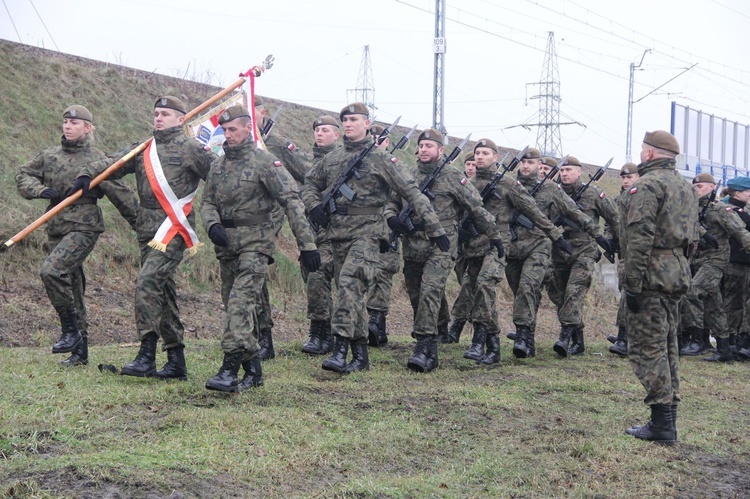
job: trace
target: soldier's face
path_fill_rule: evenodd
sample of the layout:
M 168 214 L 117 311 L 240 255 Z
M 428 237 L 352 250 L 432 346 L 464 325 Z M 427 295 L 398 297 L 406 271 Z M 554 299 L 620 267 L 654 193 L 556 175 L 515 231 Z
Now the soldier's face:
M 63 134 L 67 140 L 72 141 L 79 140 L 91 131 L 92 125 L 88 121 L 77 119 L 64 118 L 63 125 Z
M 640 153 L 640 157 L 641 163 L 644 163 L 650 160 L 653 156 L 653 149 L 645 144 L 642 144 L 642 148 Z
M 444 147 L 432 140 L 422 140 L 418 145 L 418 158 L 419 162 L 424 164 L 437 162 L 444 153 Z
M 639 174 L 635 173 L 631 174 L 627 175 L 621 176 L 623 189 L 630 189 L 637 180 L 639 178 Z
M 337 141 L 339 137 L 339 133 L 338 128 L 331 125 L 320 125 L 314 128 L 314 138 L 315 144 L 319 147 L 325 147 L 329 146 L 333 144 Z
M 221 124 L 226 140 L 226 144 L 230 147 L 236 146 L 242 143 L 250 137 L 252 128 L 252 125 L 249 119 L 237 118 L 231 121 Z
M 154 129 L 161 130 L 172 128 L 183 124 L 184 119 L 184 115 L 172 109 L 158 107 L 154 109 Z
M 553 168 L 549 165 L 542 163 L 539 164 L 538 174 L 538 178 L 541 179 L 547 176 L 547 175 L 551 170 Z
M 737 200 L 741 202 L 742 203 L 747 203 L 750 199 L 750 190 L 746 190 L 742 191 L 736 191 L 732 194 L 732 198 Z
M 706 182 L 701 182 L 693 184 L 695 191 L 699 198 L 701 198 L 714 190 L 716 186 L 715 184 Z
M 465 174 L 467 178 L 472 178 L 476 173 L 476 165 L 475 161 L 468 161 L 464 163 L 465 169 Z
M 347 139 L 351 141 L 359 141 L 363 140 L 370 125 L 370 120 L 361 114 L 348 114 L 343 117 L 342 121 L 342 125 L 344 129 L 344 134 Z
M 520 175 L 526 177 L 538 175 L 538 173 L 540 162 L 539 158 L 533 159 L 527 158 L 523 158 L 520 165 L 519 170 Z
M 494 150 L 487 147 L 477 147 L 474 151 L 475 160 L 477 169 L 484 169 L 489 167 L 495 163 L 498 159 L 498 154 Z
M 576 166 L 572 165 L 565 165 L 560 169 L 560 173 L 561 179 L 563 184 L 568 185 L 575 183 L 579 179 L 581 175 L 581 167 Z

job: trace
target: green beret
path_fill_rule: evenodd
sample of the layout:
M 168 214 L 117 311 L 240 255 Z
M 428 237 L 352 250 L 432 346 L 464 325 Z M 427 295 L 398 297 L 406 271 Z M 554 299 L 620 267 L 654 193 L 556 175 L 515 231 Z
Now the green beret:
M 65 109 L 63 114 L 63 118 L 76 119 L 80 119 L 90 122 L 94 121 L 92 115 L 88 109 L 83 106 L 79 105 L 72 105 Z
M 365 104 L 360 102 L 356 102 L 348 105 L 343 108 L 340 113 L 340 120 L 343 121 L 344 116 L 354 114 L 359 114 L 369 117 L 369 110 Z
M 332 116 L 324 115 L 319 117 L 314 121 L 312 125 L 312 129 L 315 130 L 318 126 L 327 125 L 333 126 L 339 129 L 339 123 Z
M 620 176 L 624 176 L 638 173 L 638 169 L 636 164 L 631 162 L 628 162 L 621 167 Z
M 250 117 L 248 111 L 244 106 L 238 104 L 230 107 L 225 110 L 220 116 L 218 120 L 219 125 L 225 123 L 241 117 Z
M 475 161 L 475 157 L 473 153 L 469 153 L 465 158 L 463 162 L 464 164 L 468 162 L 472 162 Z
M 477 148 L 482 147 L 490 148 L 492 150 L 497 154 L 498 150 L 497 146 L 493 140 L 484 138 L 483 139 L 479 139 L 476 143 L 474 148 L 474 152 L 475 152 Z
M 575 166 L 582 167 L 582 165 L 580 161 L 575 157 L 569 154 L 568 159 L 568 160 L 565 166 Z
M 187 110 L 185 104 L 179 99 L 175 97 L 171 96 L 163 96 L 158 98 L 157 99 L 153 108 L 166 108 L 175 110 L 183 114 L 187 114 Z
M 418 137 L 417 144 L 424 140 L 430 140 L 436 142 L 442 146 L 444 143 L 444 138 L 442 134 L 439 130 L 432 128 L 423 131 Z
M 542 157 L 540 152 L 538 149 L 534 148 L 528 148 L 524 156 L 523 155 L 523 159 L 539 159 Z
M 694 177 L 692 182 L 693 184 L 700 183 L 707 183 L 716 184 L 716 180 L 714 178 L 710 173 L 704 172 L 703 172 Z
M 559 166 L 557 165 L 559 164 L 557 160 L 551 157 L 542 157 L 541 159 L 541 163 L 551 167 Z
M 385 129 L 382 125 L 374 124 L 370 126 L 369 130 L 370 134 L 376 137 L 380 136 L 380 134 L 382 134 Z
M 727 187 L 732 190 L 737 191 L 743 191 L 750 190 L 750 178 L 746 177 L 735 177 L 737 178 L 730 179 L 727 183 Z
M 680 147 L 676 138 L 670 133 L 663 130 L 657 130 L 652 132 L 646 132 L 643 141 L 647 145 L 673 153 L 676 155 L 680 153 Z

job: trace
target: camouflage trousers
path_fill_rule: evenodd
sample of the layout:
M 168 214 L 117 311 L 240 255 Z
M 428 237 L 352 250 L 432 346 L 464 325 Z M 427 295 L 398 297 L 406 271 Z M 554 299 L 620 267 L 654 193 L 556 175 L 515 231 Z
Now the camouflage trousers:
M 181 236 L 176 235 L 169 244 L 165 252 L 159 251 L 148 246 L 146 242 L 139 242 L 141 257 L 141 268 L 136 282 L 135 301 L 135 310 L 138 339 L 142 340 L 146 334 L 154 333 L 162 338 L 164 350 L 183 345 L 184 328 L 179 316 L 179 311 L 176 301 L 177 294 L 174 274 L 183 257 L 186 246 Z
M 379 243 L 377 237 L 361 237 L 356 239 L 332 241 L 332 249 L 335 280 L 338 290 L 331 323 L 332 333 L 353 340 L 359 340 L 367 337 L 366 295 L 374 277 L 374 270 L 380 263 Z
M 727 321 L 721 291 L 721 284 L 723 276 L 723 271 L 720 267 L 710 264 L 705 264 L 694 270 L 691 287 L 687 294 L 683 296 L 680 309 L 683 330 L 692 327 L 710 330 L 713 337 L 725 338 L 729 336 L 729 331 L 727 327 Z
M 311 320 L 330 322 L 333 305 L 332 294 L 332 282 L 334 278 L 334 270 L 332 250 L 330 241 L 327 240 L 317 241 L 317 247 L 320 253 L 321 259 L 321 267 L 315 272 L 309 273 L 306 281 L 307 303 L 307 317 Z
M 553 259 L 554 278 L 549 291 L 552 302 L 556 304 L 558 309 L 558 320 L 562 326 L 584 327 L 583 314 L 583 309 L 586 295 L 591 285 L 595 262 L 593 257 L 586 252 L 579 252 L 577 256 L 571 259 Z
M 466 258 L 466 270 L 464 276 L 464 282 L 471 297 L 471 307 L 468 319 L 474 324 L 480 323 L 488 326 L 491 333 L 499 333 L 499 326 L 496 303 L 497 289 L 504 276 L 505 260 L 498 257 L 496 251 L 491 251 L 481 257 Z
M 465 257 L 459 253 L 455 263 L 455 272 L 459 286 L 459 292 L 448 314 L 447 302 L 443 296 L 438 322 L 439 325 L 445 324 L 450 321 L 450 315 L 455 319 L 468 320 L 471 312 L 472 298 L 471 290 L 468 286 L 465 274 L 467 266 Z
M 627 307 L 625 298 L 624 287 L 625 278 L 624 269 L 624 262 L 622 259 L 618 259 L 617 267 L 618 285 L 621 294 L 616 319 L 616 325 L 619 327 L 627 327 L 626 321 Z
M 85 275 L 83 269 L 83 262 L 93 249 L 101 233 L 76 231 L 57 237 L 48 236 L 48 244 L 51 250 L 41 267 L 40 276 L 51 303 L 59 315 L 65 314 L 74 309 L 77 313 L 79 329 L 83 335 L 87 336 L 87 312 L 84 301 L 85 285 Z
M 384 312 L 387 316 L 390 306 L 391 292 L 394 275 L 400 270 L 400 264 L 401 256 L 399 252 L 391 251 L 380 254 L 380 261 L 378 266 L 375 271 L 373 281 L 369 288 L 368 298 L 366 306 L 367 310 L 374 310 Z
M 551 243 L 547 238 L 539 240 L 538 244 L 532 247 L 523 248 L 525 251 L 517 253 L 518 258 L 506 257 L 505 275 L 509 285 L 514 294 L 513 317 L 513 323 L 518 326 L 525 326 L 535 331 L 537 312 L 541 299 L 545 276 L 550 265 L 551 253 Z
M 735 263 L 730 263 L 725 267 L 722 285 L 723 291 L 724 308 L 727 321 L 727 328 L 730 334 L 746 333 L 750 333 L 750 265 L 739 264 Z
M 428 335 L 433 336 L 437 334 L 437 328 L 438 318 L 441 302 L 444 296 L 445 284 L 450 273 L 454 266 L 454 261 L 450 253 L 442 252 L 436 248 L 428 258 L 424 261 L 405 260 L 403 273 L 406 287 L 414 313 L 413 330 L 413 336 L 422 335 Z
M 644 291 L 641 295 L 641 310 L 637 313 L 628 312 L 627 317 L 628 339 L 628 357 L 633 370 L 647 392 L 644 403 L 648 405 L 657 404 L 671 405 L 680 401 L 679 388 L 679 359 L 677 337 L 679 318 L 679 297 L 655 292 Z
M 221 344 L 223 353 L 247 352 L 246 359 L 254 357 L 260 349 L 258 342 L 258 336 L 262 322 L 259 317 L 260 310 L 263 305 L 263 292 L 265 288 L 266 280 L 270 258 L 260 252 L 241 252 L 234 258 L 220 260 L 220 264 L 222 283 L 222 299 L 225 305 L 226 314 L 225 323 Z

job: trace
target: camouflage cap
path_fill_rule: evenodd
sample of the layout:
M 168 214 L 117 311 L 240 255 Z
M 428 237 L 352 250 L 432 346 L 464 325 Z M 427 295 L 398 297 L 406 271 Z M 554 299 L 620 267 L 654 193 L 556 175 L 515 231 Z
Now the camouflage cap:
M 636 174 L 638 173 L 638 169 L 636 164 L 631 162 L 628 162 L 621 167 L 620 176 L 624 176 L 632 174 Z
M 440 145 L 444 145 L 444 139 L 443 135 L 439 130 L 432 128 L 423 131 L 418 137 L 417 144 L 424 140 L 430 140 L 436 142 Z
M 359 114 L 369 117 L 369 110 L 365 104 L 360 102 L 356 102 L 348 105 L 343 108 L 340 113 L 340 120 L 343 121 L 344 116 L 354 114 Z
M 238 118 L 243 117 L 250 117 L 247 108 L 241 105 L 237 104 L 232 106 L 228 108 L 223 112 L 221 114 L 218 119 L 218 124 L 223 124 L 231 121 Z
M 93 121 L 93 117 L 91 113 L 88 109 L 83 106 L 79 105 L 71 105 L 65 109 L 63 114 L 63 118 L 74 119 L 79 119 L 91 122 Z
M 557 165 L 559 164 L 557 160 L 551 157 L 542 157 L 541 159 L 541 163 L 551 167 L 559 166 Z
M 538 149 L 534 148 L 528 148 L 526 152 L 523 157 L 523 159 L 539 159 L 542 157 L 540 152 Z
M 340 125 L 332 116 L 324 115 L 319 117 L 314 121 L 312 125 L 312 129 L 315 130 L 318 126 L 327 125 L 333 126 L 339 129 Z
M 385 129 L 382 125 L 374 124 L 370 126 L 369 130 L 370 134 L 376 137 L 383 133 Z
M 156 99 L 154 106 L 154 108 L 163 108 L 172 109 L 184 114 L 188 113 L 185 104 L 179 99 L 173 96 L 161 96 Z
M 680 153 L 680 146 L 675 136 L 664 130 L 658 130 L 651 132 L 646 132 L 646 133 L 642 142 L 653 147 L 667 151 L 675 154 L 675 155 Z
M 727 185 L 728 188 L 735 191 L 743 191 L 750 190 L 750 178 L 746 177 L 737 177 L 732 179 L 728 180 Z
M 714 178 L 710 173 L 704 172 L 703 172 L 694 177 L 692 182 L 693 184 L 702 183 L 707 183 L 716 184 L 716 180 Z
M 473 153 L 470 153 L 464 158 L 463 163 L 471 162 L 475 161 L 475 157 Z
M 575 166 L 582 167 L 581 161 L 574 156 L 570 155 L 568 157 L 568 162 L 567 160 L 566 166 Z
M 477 141 L 474 147 L 474 153 L 478 147 L 485 147 L 490 149 L 497 153 L 498 151 L 497 144 L 496 146 L 495 142 L 490 139 L 484 138 L 482 138 Z

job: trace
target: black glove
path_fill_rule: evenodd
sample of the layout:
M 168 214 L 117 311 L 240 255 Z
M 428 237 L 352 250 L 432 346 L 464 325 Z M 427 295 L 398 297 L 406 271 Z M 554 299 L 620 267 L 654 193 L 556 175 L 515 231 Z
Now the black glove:
M 620 253 L 621 249 L 618 238 L 613 238 L 609 240 L 610 245 L 613 253 Z
M 399 220 L 398 216 L 392 216 L 387 219 L 387 223 L 390 229 L 395 232 L 399 234 L 406 234 L 410 232 L 409 228 L 407 224 Z
M 446 252 L 450 249 L 450 240 L 447 235 L 443 234 L 443 235 L 435 237 L 430 237 L 430 241 L 438 247 L 441 251 Z
M 216 246 L 225 247 L 229 246 L 229 240 L 228 235 L 226 229 L 222 225 L 217 223 L 211 226 L 208 233 L 210 239 Z
M 70 196 L 78 190 L 82 189 L 82 196 L 85 196 L 89 194 L 89 189 L 91 178 L 87 176 L 78 176 L 75 180 L 72 186 L 66 193 L 66 197 Z
M 700 239 L 699 247 L 702 249 L 710 248 L 717 249 L 719 248 L 719 243 L 717 239 L 713 235 L 708 232 L 706 232 Z
M 59 191 L 56 190 L 51 188 L 45 188 L 39 196 L 39 198 L 55 201 L 59 200 L 61 196 L 60 195 Z
M 459 227 L 457 233 L 458 231 L 458 239 L 460 243 L 464 244 L 470 241 L 472 238 L 471 232 L 461 227 Z
M 315 272 L 320 268 L 321 262 L 320 254 L 319 250 L 315 249 L 316 250 L 304 251 L 300 251 L 300 260 L 305 267 L 309 272 Z
M 641 297 L 640 293 L 635 293 L 630 291 L 626 289 L 625 294 L 627 308 L 633 313 L 637 313 L 641 311 Z
M 490 245 L 497 249 L 498 258 L 502 258 L 504 255 L 504 250 L 502 240 L 498 238 L 499 239 L 490 239 Z
M 309 212 L 309 217 L 313 222 L 322 227 L 327 226 L 328 222 L 328 217 L 325 212 L 324 206 L 321 204 L 312 208 Z
M 390 246 L 389 241 L 383 240 L 384 239 L 379 239 L 379 251 L 381 254 L 388 253 L 390 250 Z
M 609 240 L 603 236 L 602 237 L 601 235 L 596 237 L 596 241 L 599 246 L 603 249 L 605 253 L 613 254 L 614 253 L 613 249 Z
M 600 262 L 602 257 L 602 253 L 601 251 L 597 249 L 594 260 L 595 260 L 595 263 L 599 263 Z
M 564 252 L 568 254 L 573 254 L 574 250 L 570 243 L 562 237 L 561 237 L 553 242 L 553 246 L 560 251 Z

